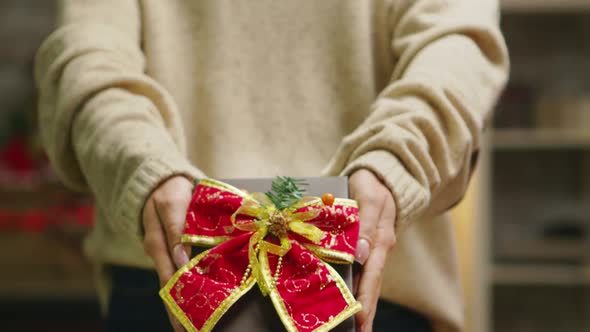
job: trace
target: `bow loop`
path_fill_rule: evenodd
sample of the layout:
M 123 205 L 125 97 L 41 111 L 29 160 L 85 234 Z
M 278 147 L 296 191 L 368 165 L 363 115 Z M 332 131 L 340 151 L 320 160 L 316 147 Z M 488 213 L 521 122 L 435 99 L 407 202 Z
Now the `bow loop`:
M 300 235 L 314 243 L 319 243 L 324 235 L 323 231 L 317 227 L 311 224 L 307 224 L 303 222 L 291 222 L 289 225 L 290 230 L 295 233 Z

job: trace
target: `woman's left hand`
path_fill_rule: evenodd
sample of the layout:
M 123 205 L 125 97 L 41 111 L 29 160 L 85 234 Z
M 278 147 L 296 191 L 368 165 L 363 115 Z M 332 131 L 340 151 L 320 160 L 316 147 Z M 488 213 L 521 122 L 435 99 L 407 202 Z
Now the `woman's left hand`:
M 371 332 L 381 288 L 384 267 L 388 253 L 393 249 L 396 239 L 394 228 L 396 217 L 396 204 L 390 191 L 373 172 L 365 169 L 360 169 L 352 174 L 349 179 L 350 196 L 358 202 L 360 218 L 360 235 L 356 253 L 356 260 L 363 265 L 363 269 L 357 291 L 357 300 L 362 303 L 363 309 L 356 316 L 357 327 L 362 332 Z

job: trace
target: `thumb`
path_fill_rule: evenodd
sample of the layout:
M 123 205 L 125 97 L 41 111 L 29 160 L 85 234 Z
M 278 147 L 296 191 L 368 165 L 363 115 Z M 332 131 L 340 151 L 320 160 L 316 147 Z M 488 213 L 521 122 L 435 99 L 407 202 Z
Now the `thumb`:
M 380 212 L 378 208 L 375 207 L 373 202 L 362 199 L 356 201 L 359 203 L 360 230 L 359 233 L 359 238 L 355 254 L 356 261 L 363 265 L 364 265 L 375 242 L 377 225 Z
M 356 200 L 359 206 L 360 229 L 359 234 L 359 239 L 355 254 L 356 261 L 363 265 L 367 261 L 369 254 L 375 242 L 378 222 L 381 211 L 382 201 L 375 191 L 376 186 L 374 184 L 375 180 L 374 176 L 370 171 L 364 170 L 359 170 L 352 175 L 349 182 L 351 197 Z
M 179 268 L 189 262 L 189 254 L 181 242 L 181 237 L 184 231 L 186 215 L 192 195 L 192 183 L 187 179 L 181 176 L 172 178 L 162 185 L 158 192 L 158 198 L 155 202 L 157 212 L 165 233 L 169 252 L 177 268 Z

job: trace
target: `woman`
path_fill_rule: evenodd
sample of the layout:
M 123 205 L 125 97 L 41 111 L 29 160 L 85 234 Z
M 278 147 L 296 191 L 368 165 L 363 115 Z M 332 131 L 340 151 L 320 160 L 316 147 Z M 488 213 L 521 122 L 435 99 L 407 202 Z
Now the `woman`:
M 84 248 L 100 274 L 100 294 L 105 308 L 111 292 L 126 279 L 141 280 L 146 272 L 126 272 L 118 276 L 121 266 L 156 270 L 162 284 L 189 258 L 179 242 L 193 178 L 209 177 L 222 178 L 273 176 L 349 175 L 351 196 L 359 201 L 362 227 L 356 259 L 364 265 L 357 296 L 365 308 L 356 317 L 361 331 L 371 331 L 379 295 L 398 316 L 386 323 L 386 330 L 461 331 L 463 319 L 450 221 L 443 214 L 463 196 L 491 110 L 507 76 L 508 57 L 499 29 L 497 0 L 349 0 L 303 1 L 63 0 L 59 2 L 58 28 L 41 47 L 37 59 L 36 75 L 41 94 L 40 125 L 46 149 L 58 173 L 72 188 L 93 192 L 97 203 L 97 223 Z M 111 313 L 122 305 L 124 314 L 112 324 L 147 324 L 145 314 L 134 323 L 133 307 L 112 301 Z M 395 253 L 387 256 L 398 236 Z

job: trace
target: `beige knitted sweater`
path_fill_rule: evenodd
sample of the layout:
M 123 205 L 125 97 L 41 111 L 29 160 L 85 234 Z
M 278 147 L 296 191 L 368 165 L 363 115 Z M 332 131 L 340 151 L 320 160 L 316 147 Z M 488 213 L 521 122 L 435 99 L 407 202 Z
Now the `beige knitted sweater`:
M 398 206 L 397 232 L 405 229 L 387 267 L 383 296 L 418 310 L 431 318 L 438 331 L 459 331 L 463 316 L 451 227 L 448 219 L 436 217 L 462 199 L 479 146 L 481 133 L 489 121 L 490 110 L 507 77 L 507 53 L 498 26 L 498 0 L 201 0 L 60 0 L 58 28 L 42 45 L 36 61 L 36 77 L 40 90 L 40 125 L 43 141 L 55 169 L 70 187 L 94 193 L 98 210 L 98 221 L 86 244 L 87 253 L 99 268 L 107 262 L 147 268 L 153 264 L 143 251 L 140 233 L 140 216 L 145 200 L 158 183 L 173 175 L 225 178 L 285 175 L 304 176 L 348 174 L 362 166 L 376 172 L 391 190 Z M 103 296 L 109 285 L 101 282 Z

